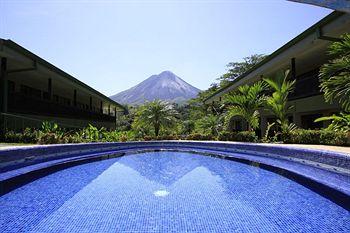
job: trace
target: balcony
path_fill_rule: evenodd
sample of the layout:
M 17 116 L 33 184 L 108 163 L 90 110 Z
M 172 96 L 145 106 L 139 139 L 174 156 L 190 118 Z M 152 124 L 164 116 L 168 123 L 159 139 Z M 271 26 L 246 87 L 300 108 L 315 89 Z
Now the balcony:
M 88 110 L 61 104 L 50 101 L 27 96 L 20 93 L 9 93 L 8 98 L 8 112 L 27 114 L 46 116 L 50 116 L 66 118 L 81 119 L 94 121 L 109 122 L 115 122 L 115 117 L 97 112 L 90 111 Z
M 293 100 L 297 99 L 304 98 L 321 94 L 319 85 L 320 85 L 318 77 L 319 71 L 318 69 L 306 73 L 301 75 L 296 78 L 295 90 L 288 96 L 289 100 Z

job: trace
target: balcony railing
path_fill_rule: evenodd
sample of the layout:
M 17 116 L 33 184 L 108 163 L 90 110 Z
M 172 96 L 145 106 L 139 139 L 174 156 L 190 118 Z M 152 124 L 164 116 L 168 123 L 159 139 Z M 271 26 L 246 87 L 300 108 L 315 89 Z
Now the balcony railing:
M 303 98 L 311 96 L 318 95 L 321 93 L 320 90 L 318 76 L 318 70 L 314 70 L 309 72 L 308 72 L 299 76 L 296 78 L 296 82 L 294 92 L 289 95 L 289 100 L 293 100 L 301 98 Z
M 44 100 L 26 96 L 20 93 L 9 93 L 8 98 L 8 111 L 10 112 L 28 114 L 59 117 L 89 120 L 96 121 L 115 122 L 115 117 L 113 116 L 78 108 L 57 103 L 48 100 Z

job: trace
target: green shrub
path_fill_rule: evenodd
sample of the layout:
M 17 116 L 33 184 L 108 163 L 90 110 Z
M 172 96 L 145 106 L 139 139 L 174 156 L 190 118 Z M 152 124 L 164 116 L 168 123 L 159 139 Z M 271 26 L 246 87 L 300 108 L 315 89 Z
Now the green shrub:
M 37 133 L 36 131 L 29 128 L 27 128 L 23 131 L 21 141 L 25 143 L 35 143 L 37 140 Z
M 234 139 L 234 134 L 236 133 L 232 132 L 224 131 L 222 133 L 221 131 L 218 137 L 218 140 L 223 141 L 233 141 Z
M 325 130 L 310 130 L 298 129 L 290 132 L 286 132 L 281 135 L 282 140 L 284 143 L 305 144 L 313 144 L 336 145 L 347 145 L 348 143 L 348 136 L 346 132 Z
M 59 135 L 55 133 L 49 132 L 47 133 L 40 133 L 37 142 L 40 144 L 55 144 L 62 143 L 64 142 L 60 136 L 61 135 Z
M 216 140 L 216 137 L 214 135 L 208 134 L 202 134 L 197 133 L 193 134 L 187 135 L 186 139 L 189 140 Z
M 128 139 L 127 136 L 123 135 L 119 138 L 120 143 L 121 142 L 125 142 L 129 140 Z
M 60 129 L 57 123 L 46 121 L 44 121 L 43 123 L 42 121 L 41 132 L 46 133 L 54 133 L 58 131 L 60 131 Z
M 255 134 L 255 132 L 251 131 L 230 132 L 229 132 L 225 131 L 220 133 L 219 138 L 220 141 L 231 141 L 250 142 L 256 142 L 258 141 L 258 137 Z
M 22 142 L 22 134 L 14 132 L 15 131 L 7 131 L 5 135 L 4 134 L 4 138 L 5 142 L 12 143 L 17 143 Z
M 144 141 L 150 141 L 155 139 L 151 136 L 147 135 L 146 134 L 143 138 Z
M 21 133 L 20 133 L 12 131 L 7 131 L 4 136 L 4 141 L 10 143 L 36 143 L 37 139 L 37 135 L 36 132 L 28 128 L 27 128 Z
M 161 135 L 163 136 L 159 136 L 158 135 L 157 140 L 178 140 L 180 137 L 177 135 Z

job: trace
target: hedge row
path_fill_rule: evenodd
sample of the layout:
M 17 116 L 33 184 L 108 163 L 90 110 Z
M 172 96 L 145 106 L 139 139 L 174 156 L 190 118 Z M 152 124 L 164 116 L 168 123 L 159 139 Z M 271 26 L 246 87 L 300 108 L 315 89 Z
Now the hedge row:
M 10 131 L 6 133 L 4 140 L 5 142 L 16 143 L 34 143 L 43 144 L 66 143 L 93 142 L 100 141 L 98 142 L 125 141 L 132 141 L 134 140 L 139 141 L 162 140 L 204 140 L 211 141 L 215 140 L 226 141 L 251 142 L 260 142 L 260 141 L 254 132 L 249 131 L 235 132 L 221 132 L 217 137 L 209 134 L 204 134 L 176 135 L 165 135 L 156 137 L 154 136 L 145 136 L 142 138 L 136 138 L 131 134 L 120 132 L 117 136 L 112 133 L 106 134 L 102 134 L 96 139 L 85 138 L 78 134 L 72 134 L 66 133 L 64 134 L 35 132 L 31 130 L 26 130 L 21 133 L 17 133 Z M 301 144 L 313 144 L 334 145 L 341 146 L 350 145 L 350 132 L 337 132 L 326 130 L 307 130 L 300 129 L 279 135 L 279 141 L 284 143 Z
M 314 144 L 335 145 L 342 146 L 346 145 L 350 145 L 349 140 L 350 132 L 338 132 L 326 130 L 308 130 L 298 129 L 281 135 L 281 139 L 284 143 L 301 144 Z

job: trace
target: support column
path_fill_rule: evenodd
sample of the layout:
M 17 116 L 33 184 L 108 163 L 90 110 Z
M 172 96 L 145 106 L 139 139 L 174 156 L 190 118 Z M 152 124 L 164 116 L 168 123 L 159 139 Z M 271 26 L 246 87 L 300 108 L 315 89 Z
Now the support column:
M 103 103 L 104 102 L 100 101 L 100 113 L 103 114 Z
M 264 137 L 267 129 L 267 117 L 265 116 L 261 116 L 260 118 L 261 122 L 260 123 L 261 137 Z
M 111 113 L 111 107 L 112 106 L 108 105 L 108 114 L 110 117 Z
M 5 128 L 5 116 L 1 114 L 2 113 L 6 113 L 7 111 L 7 96 L 8 98 L 7 91 L 7 79 L 6 75 L 7 69 L 7 58 L 3 58 L 5 57 L 1 58 L 0 71 L 0 114 L 0 138 L 3 138 L 6 129 Z
M 48 99 L 51 100 L 52 98 L 52 80 L 50 77 L 48 80 Z
M 77 91 L 78 90 L 74 89 L 73 103 L 74 107 L 78 106 L 77 105 Z
M 291 61 L 291 79 L 294 80 L 296 79 L 296 67 L 295 58 L 292 58 Z
M 90 101 L 89 106 L 91 112 L 92 110 L 92 97 L 90 95 L 90 99 L 89 103 Z
M 114 107 L 114 111 L 115 123 L 115 130 L 117 127 L 117 107 Z
M 300 113 L 298 113 L 294 112 L 293 115 L 293 123 L 298 127 L 302 127 L 301 122 L 301 117 Z

